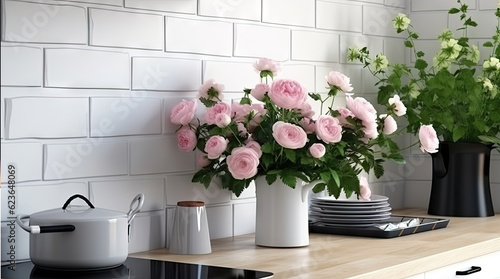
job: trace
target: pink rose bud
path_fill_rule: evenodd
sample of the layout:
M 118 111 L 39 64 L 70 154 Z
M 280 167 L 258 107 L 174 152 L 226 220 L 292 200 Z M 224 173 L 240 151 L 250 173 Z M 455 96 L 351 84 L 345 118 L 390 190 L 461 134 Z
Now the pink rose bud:
M 402 116 L 406 114 L 407 110 L 407 109 L 403 103 L 398 95 L 394 95 L 393 97 L 388 100 L 389 103 L 393 109 L 394 113 L 398 116 Z
M 316 133 L 319 139 L 323 140 L 326 143 L 336 143 L 341 141 L 342 135 L 342 128 L 340 124 L 338 119 L 333 117 L 329 115 L 320 115 L 316 121 Z
M 254 177 L 257 173 L 257 168 L 259 164 L 259 159 L 257 154 L 252 148 L 244 147 L 237 147 L 239 148 L 234 148 L 229 156 L 227 156 L 227 161 L 228 169 L 231 174 L 234 178 L 239 180 L 248 179 Z
M 228 142 L 230 142 L 228 140 L 221 136 L 211 136 L 206 143 L 204 150 L 207 154 L 208 159 L 216 159 L 220 157 L 222 153 L 226 150 Z
M 216 115 L 215 122 L 216 125 L 221 128 L 227 127 L 231 122 L 231 120 L 230 116 L 224 113 L 220 113 Z
M 365 177 L 361 177 L 360 180 L 360 196 L 362 200 L 370 201 L 371 199 L 371 189 L 369 188 L 369 184 L 367 178 Z
M 273 76 L 279 75 L 278 74 L 280 70 L 280 63 L 267 58 L 262 58 L 253 64 L 255 65 L 253 65 L 256 70 L 260 72 L 263 71 L 269 71 L 273 73 Z
M 307 135 L 305 131 L 299 126 L 281 121 L 279 121 L 274 124 L 272 128 L 273 132 L 273 136 L 280 146 L 291 149 L 298 149 L 304 147 L 307 141 Z
M 306 100 L 307 95 L 307 91 L 297 82 L 292 80 L 285 79 L 281 79 L 273 82 L 269 91 L 268 95 L 273 102 L 278 106 L 282 108 L 291 109 L 299 108 Z
M 213 99 L 212 97 L 208 95 L 209 88 L 213 88 L 217 93 L 217 95 L 215 99 L 221 100 L 224 98 L 222 92 L 223 92 L 225 88 L 223 84 L 216 83 L 214 79 L 207 79 L 198 90 L 199 94 L 198 93 L 198 98 Z
M 307 134 L 311 134 L 315 132 L 315 122 L 310 118 L 302 118 L 299 122 L 300 126 L 305 130 Z
M 363 121 L 363 122 L 367 122 L 372 123 L 370 122 L 376 121 L 377 116 L 377 112 L 371 103 L 369 102 L 365 99 L 361 97 L 358 97 L 354 99 L 350 96 L 348 96 L 347 99 L 347 107 L 355 116 L 357 118 Z
M 324 145 L 319 143 L 314 143 L 309 149 L 310 152 L 312 157 L 316 158 L 320 158 L 324 156 L 326 152 L 326 149 Z
M 170 116 L 170 121 L 174 124 L 182 125 L 186 125 L 190 123 L 194 118 L 195 113 L 196 109 L 196 102 L 194 101 L 189 101 L 183 100 L 183 101 L 176 105 L 172 110 Z
M 434 153 L 438 152 L 439 144 L 439 140 L 437 136 L 436 132 L 432 126 L 433 125 L 423 125 L 420 127 L 419 134 L 419 138 L 421 146 L 420 148 L 423 152 Z
M 267 84 L 263 83 L 259 84 L 257 84 L 254 89 L 251 90 L 250 93 L 254 98 L 260 101 L 263 101 L 266 93 L 269 91 L 269 87 Z
M 184 127 L 177 131 L 177 141 L 179 149 L 186 152 L 193 151 L 196 147 L 197 143 L 197 139 L 196 135 L 194 131 L 187 127 Z
M 393 117 L 389 115 L 388 117 L 387 114 L 381 114 L 379 117 L 379 118 L 384 119 L 383 129 L 383 133 L 387 135 L 389 135 L 393 133 L 397 130 L 397 123 Z
M 207 110 L 205 117 L 207 124 L 216 124 L 216 117 L 217 115 L 222 113 L 223 114 L 231 115 L 231 106 L 228 104 L 223 102 L 219 102 L 213 106 L 208 109 Z
M 334 86 L 344 92 L 349 92 L 353 90 L 350 83 L 350 78 L 341 73 L 337 71 L 331 71 L 325 78 L 327 82 L 330 86 Z

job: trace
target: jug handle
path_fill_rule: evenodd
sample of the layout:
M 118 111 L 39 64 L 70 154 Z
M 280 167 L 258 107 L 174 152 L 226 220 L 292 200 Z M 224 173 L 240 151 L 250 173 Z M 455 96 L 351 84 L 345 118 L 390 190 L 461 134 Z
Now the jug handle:
M 310 190 L 314 188 L 315 185 L 323 181 L 321 180 L 316 180 L 302 186 L 302 202 L 304 202 L 308 200 L 308 195 Z

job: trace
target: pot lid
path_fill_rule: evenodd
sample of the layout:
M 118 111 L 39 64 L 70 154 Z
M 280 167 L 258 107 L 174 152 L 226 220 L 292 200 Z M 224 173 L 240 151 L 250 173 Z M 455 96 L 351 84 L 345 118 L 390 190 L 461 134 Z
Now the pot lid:
M 34 223 L 31 221 L 61 221 L 73 223 L 77 222 L 98 221 L 102 221 L 120 218 L 128 218 L 127 214 L 112 210 L 96 208 L 94 206 L 87 198 L 80 194 L 76 194 L 69 198 L 61 208 L 53 209 L 35 213 L 30 216 L 31 223 Z M 71 201 L 77 198 L 80 198 L 86 202 L 88 206 L 74 205 L 70 205 Z
M 127 218 L 127 214 L 120 212 L 106 209 L 96 208 L 92 208 L 85 206 L 69 206 L 65 209 L 60 208 L 48 210 L 35 213 L 30 216 L 30 221 L 61 221 L 70 222 L 103 221 L 113 219 L 123 218 Z

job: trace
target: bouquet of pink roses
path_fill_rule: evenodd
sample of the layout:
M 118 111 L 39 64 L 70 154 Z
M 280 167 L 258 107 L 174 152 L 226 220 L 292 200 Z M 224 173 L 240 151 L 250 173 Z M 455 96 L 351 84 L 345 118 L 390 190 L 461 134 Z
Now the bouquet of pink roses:
M 179 125 L 177 132 L 178 145 L 181 150 L 189 152 L 199 149 L 197 163 L 200 168 L 194 175 L 193 182 L 199 182 L 208 187 L 214 178 L 220 178 L 222 187 L 230 190 L 238 196 L 258 176 L 264 176 L 270 185 L 279 178 L 288 186 L 295 187 L 298 179 L 308 182 L 319 179 L 323 182 L 317 184 L 313 189 L 316 193 L 326 189 L 329 194 L 338 197 L 343 190 L 348 197 L 355 193 L 362 198 L 369 198 L 370 192 L 366 179 L 359 179 L 360 172 L 373 170 L 376 177 L 380 177 L 384 171 L 382 163 L 387 159 L 404 162 L 396 143 L 391 139 L 397 129 L 397 125 L 394 117 L 404 114 L 404 105 L 398 100 L 391 100 L 394 104 L 394 111 L 383 115 L 378 115 L 374 107 L 362 97 L 347 97 L 347 107 L 333 109 L 333 101 L 338 91 L 347 92 L 353 91 L 349 78 L 339 72 L 332 71 L 326 78 L 329 90 L 328 94 L 308 93 L 304 87 L 296 81 L 287 79 L 274 79 L 281 66 L 276 62 L 263 58 L 253 65 L 260 74 L 261 82 L 251 89 L 245 89 L 240 102 L 231 104 L 224 102 L 223 94 L 224 86 L 208 79 L 199 89 L 199 100 L 184 100 L 175 106 L 171 112 L 170 119 L 172 123 Z M 321 103 L 321 107 L 329 107 L 324 115 L 322 110 L 317 118 L 310 104 L 315 101 Z M 200 101 L 206 108 L 205 119 L 195 119 L 195 112 Z

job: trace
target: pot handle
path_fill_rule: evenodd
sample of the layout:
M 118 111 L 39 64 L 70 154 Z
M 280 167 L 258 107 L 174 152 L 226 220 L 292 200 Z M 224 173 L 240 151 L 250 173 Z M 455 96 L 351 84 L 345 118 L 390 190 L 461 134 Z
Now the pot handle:
M 32 234 L 46 233 L 61 232 L 70 232 L 75 230 L 75 227 L 72 225 L 64 225 L 42 226 L 35 226 L 37 225 L 30 226 L 23 222 L 22 219 L 25 219 L 30 217 L 30 215 L 18 215 L 16 219 L 17 224 L 23 229 L 28 232 Z
M 82 199 L 88 204 L 90 208 L 94 209 L 95 208 L 93 204 L 84 196 L 79 194 L 74 194 L 76 195 L 71 196 L 65 203 L 62 208 L 64 211 L 71 202 L 72 201 L 77 198 L 81 198 Z
M 130 205 L 130 208 L 127 214 L 128 220 L 128 224 L 130 225 L 136 214 L 139 212 L 143 205 L 144 201 L 144 195 L 141 193 L 140 193 L 133 199 Z M 137 203 L 137 204 L 134 208 L 134 204 Z

